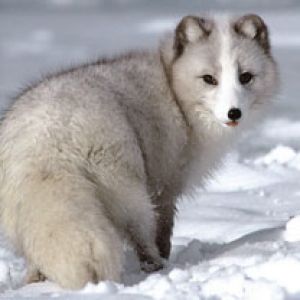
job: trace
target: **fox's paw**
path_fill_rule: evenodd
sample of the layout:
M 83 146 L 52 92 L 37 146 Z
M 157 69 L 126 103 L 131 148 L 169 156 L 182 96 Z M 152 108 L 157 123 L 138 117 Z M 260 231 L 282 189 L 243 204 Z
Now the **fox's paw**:
M 142 271 L 147 272 L 145 273 L 150 273 L 158 271 L 164 268 L 165 264 L 163 259 L 159 258 L 160 259 L 154 259 L 150 258 L 141 262 L 141 267 Z

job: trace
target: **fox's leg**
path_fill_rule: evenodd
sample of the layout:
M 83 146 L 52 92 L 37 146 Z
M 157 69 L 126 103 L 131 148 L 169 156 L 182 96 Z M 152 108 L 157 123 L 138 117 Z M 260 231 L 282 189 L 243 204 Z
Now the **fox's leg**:
M 156 206 L 157 216 L 156 242 L 160 254 L 163 259 L 168 259 L 170 254 L 171 248 L 171 239 L 173 231 L 174 222 L 174 218 L 176 213 L 175 198 L 172 193 L 168 192 L 168 190 L 164 190 L 161 195 L 158 196 L 155 202 Z
M 129 181 L 127 186 L 119 187 L 118 191 L 122 193 L 115 197 L 119 200 L 114 202 L 122 204 L 120 208 L 112 207 L 109 210 L 113 212 L 116 225 L 125 235 L 135 249 L 140 260 L 142 269 L 148 272 L 157 270 L 163 267 L 163 263 L 161 258 L 155 241 L 156 231 L 156 217 L 153 204 L 145 186 L 141 183 Z
M 156 222 L 155 213 L 149 196 L 145 195 L 144 197 L 139 198 L 139 205 L 135 205 L 133 200 L 131 205 L 127 208 L 131 211 L 129 220 L 127 220 L 128 224 L 128 236 L 134 247 L 139 257 L 141 264 L 142 269 L 147 272 L 155 271 L 163 267 L 163 263 L 158 250 L 155 240 L 156 226 Z
M 131 136 L 131 128 L 128 128 L 128 132 L 125 132 L 126 140 L 122 142 L 119 137 L 116 149 L 109 147 L 110 151 L 93 153 L 90 166 L 90 173 L 101 190 L 107 189 L 107 195 L 113 194 L 113 197 L 101 197 L 107 200 L 104 204 L 106 209 L 109 213 L 112 221 L 121 233 L 122 232 L 135 249 L 140 259 L 142 266 L 145 270 L 150 271 L 162 268 L 162 261 L 155 241 L 156 231 L 156 216 L 153 203 L 147 187 L 147 177 L 144 168 L 144 160 L 137 142 L 135 135 Z M 97 162 L 93 157 L 97 156 Z
M 147 220 L 143 214 L 138 215 L 140 216 L 136 216 L 129 221 L 129 238 L 134 246 L 140 260 L 141 266 L 142 269 L 147 272 L 152 272 L 163 268 L 163 262 L 159 254 L 157 246 L 155 242 L 155 221 L 151 220 Z M 153 211 L 148 213 L 155 215 Z M 140 213 L 138 210 L 136 213 Z

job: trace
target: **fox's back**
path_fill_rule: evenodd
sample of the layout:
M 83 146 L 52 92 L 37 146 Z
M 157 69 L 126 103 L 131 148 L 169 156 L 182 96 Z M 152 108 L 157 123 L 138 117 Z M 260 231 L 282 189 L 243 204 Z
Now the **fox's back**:
M 172 98 L 158 54 L 148 53 L 135 53 L 111 60 L 101 61 L 62 72 L 48 77 L 36 85 L 29 88 L 18 97 L 6 115 L 1 125 L 0 130 L 1 157 L 7 167 L 17 164 L 17 160 L 23 163 L 25 169 L 33 169 L 24 163 L 35 164 L 37 160 L 43 160 L 46 165 L 51 159 L 56 161 L 56 165 L 61 163 L 64 168 L 69 163 L 71 169 L 88 164 L 87 159 L 102 160 L 98 156 L 105 152 L 108 157 L 120 152 L 129 165 L 133 165 L 137 172 L 142 174 L 147 173 L 149 183 L 155 190 L 160 182 L 169 181 L 177 165 L 179 156 L 186 142 L 186 133 L 180 113 Z M 98 151 L 104 148 L 108 151 Z M 112 162 L 112 156 L 107 163 Z

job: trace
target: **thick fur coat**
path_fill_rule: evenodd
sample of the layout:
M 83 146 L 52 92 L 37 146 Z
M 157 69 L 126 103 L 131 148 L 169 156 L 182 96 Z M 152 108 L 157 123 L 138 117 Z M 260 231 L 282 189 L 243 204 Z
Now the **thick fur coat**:
M 149 272 L 163 267 L 163 260 L 169 257 L 171 247 L 170 243 L 178 195 L 192 191 L 193 187 L 201 184 L 222 159 L 227 149 L 235 143 L 238 132 L 251 124 L 264 103 L 268 103 L 276 90 L 278 80 L 276 66 L 271 54 L 267 28 L 261 18 L 255 15 L 248 15 L 238 18 L 219 20 L 189 16 L 182 19 L 173 34 L 165 36 L 158 51 L 138 53 L 134 52 L 109 60 L 103 60 L 50 76 L 20 94 L 3 119 L 0 129 L 0 220 L 5 233 L 19 252 L 24 255 L 28 263 L 28 282 L 43 276 L 67 288 L 80 288 L 90 281 L 119 280 L 122 266 L 122 242 L 125 237 L 136 250 L 143 268 Z

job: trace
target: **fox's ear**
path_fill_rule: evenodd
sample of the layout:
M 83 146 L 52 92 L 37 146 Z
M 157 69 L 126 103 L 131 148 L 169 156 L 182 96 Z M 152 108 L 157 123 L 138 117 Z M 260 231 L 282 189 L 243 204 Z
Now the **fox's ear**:
M 208 37 L 212 30 L 213 26 L 213 21 L 207 19 L 194 16 L 186 16 L 181 20 L 177 26 L 175 31 L 175 35 L 174 48 L 176 57 L 180 56 L 183 52 L 186 45 L 190 43 L 194 43 L 204 38 Z
M 256 40 L 266 53 L 270 53 L 270 45 L 269 38 L 268 29 L 262 18 L 257 15 L 253 14 L 249 14 L 242 17 L 237 20 L 234 24 L 234 28 L 235 32 L 244 37 Z

